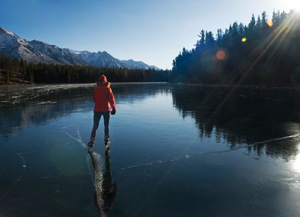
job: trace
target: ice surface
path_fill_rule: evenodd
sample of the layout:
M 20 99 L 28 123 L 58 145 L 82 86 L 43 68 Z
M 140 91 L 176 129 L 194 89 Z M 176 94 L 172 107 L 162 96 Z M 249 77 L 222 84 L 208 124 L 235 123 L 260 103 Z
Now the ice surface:
M 300 209 L 298 203 L 300 199 L 299 182 L 300 178 L 299 163 L 300 121 L 298 100 L 285 102 L 284 97 L 277 100 L 280 94 L 261 94 L 237 93 L 221 104 L 227 91 L 211 90 L 199 91 L 194 87 L 190 88 L 177 86 L 140 84 L 112 85 L 117 102 L 118 112 L 116 116 L 111 116 L 110 136 L 111 142 L 110 147 L 111 175 L 118 184 L 119 189 L 113 206 L 110 212 L 111 216 L 201 216 L 298 216 Z M 99 127 L 95 144 L 92 150 L 97 161 L 98 170 L 94 170 L 86 145 L 89 140 L 93 121 L 93 103 L 91 97 L 92 85 L 50 85 L 19 87 L 0 87 L 0 100 L 9 102 L 0 107 L 0 210 L 9 216 L 26 216 L 29 208 L 33 216 L 59 216 L 62 212 L 66 216 L 98 216 L 99 212 L 93 203 L 94 192 L 103 187 L 95 185 L 105 172 L 105 150 L 102 119 Z

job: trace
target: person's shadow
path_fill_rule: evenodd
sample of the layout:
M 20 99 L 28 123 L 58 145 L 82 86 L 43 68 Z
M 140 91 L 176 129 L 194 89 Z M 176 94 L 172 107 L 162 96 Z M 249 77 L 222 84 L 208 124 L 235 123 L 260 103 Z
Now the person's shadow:
M 97 160 L 97 154 L 90 149 L 89 148 L 88 152 L 91 158 L 93 167 L 94 168 L 95 182 L 94 204 L 100 211 L 102 217 L 107 216 L 113 204 L 117 190 L 118 190 L 117 184 L 113 182 L 112 175 L 110 167 L 110 149 L 108 145 L 107 144 L 105 151 L 105 170 L 103 174 L 102 173 L 101 165 L 100 164 Z

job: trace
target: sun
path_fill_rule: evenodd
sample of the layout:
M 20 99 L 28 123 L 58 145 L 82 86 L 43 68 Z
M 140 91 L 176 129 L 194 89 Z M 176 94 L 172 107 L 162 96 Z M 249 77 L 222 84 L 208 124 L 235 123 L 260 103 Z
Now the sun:
M 288 12 L 291 10 L 294 10 L 298 12 L 300 12 L 300 1 L 298 0 L 280 0 L 281 10 L 285 10 L 283 11 Z

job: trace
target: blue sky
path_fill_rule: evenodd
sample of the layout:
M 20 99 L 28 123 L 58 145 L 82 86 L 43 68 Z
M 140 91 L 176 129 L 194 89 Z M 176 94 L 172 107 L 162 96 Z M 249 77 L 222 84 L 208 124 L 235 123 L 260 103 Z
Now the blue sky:
M 270 19 L 273 11 L 288 11 L 299 6 L 298 0 L 253 0 L 249 1 L 243 0 L 171 0 L 0 0 L 0 26 L 15 33 L 26 40 L 37 40 L 56 45 L 62 48 L 68 48 L 80 51 L 86 50 L 94 52 L 101 51 L 106 51 L 116 58 L 123 60 L 132 59 L 165 69 L 171 69 L 173 60 L 183 48 L 192 49 L 198 38 L 201 29 L 212 31 L 214 35 L 220 27 L 223 31 L 236 21 L 239 23 L 248 24 L 253 13 L 256 17 L 265 11 Z

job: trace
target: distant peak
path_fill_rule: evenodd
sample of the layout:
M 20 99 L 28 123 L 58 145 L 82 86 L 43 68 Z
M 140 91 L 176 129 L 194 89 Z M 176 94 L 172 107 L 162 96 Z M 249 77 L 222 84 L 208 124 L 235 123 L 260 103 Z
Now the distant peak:
M 1 27 L 0 28 L 0 33 L 4 33 L 14 36 L 16 36 L 14 33 Z
M 1 39 L 4 38 L 5 42 L 1 44 L 1 54 L 4 53 L 8 56 L 15 58 L 17 55 L 17 58 L 21 58 L 30 62 L 54 63 L 57 64 L 85 65 L 89 65 L 101 68 L 115 68 L 142 69 L 147 69 L 150 67 L 148 65 L 140 61 L 134 61 L 133 59 L 125 60 L 120 60 L 114 57 L 106 51 L 91 52 L 87 51 L 78 51 L 66 48 L 61 48 L 55 45 L 51 45 L 41 41 L 36 40 L 28 41 L 20 37 L 11 31 L 5 29 L 0 26 L 0 31 Z M 14 53 L 11 52 L 12 48 L 15 48 L 16 52 Z

